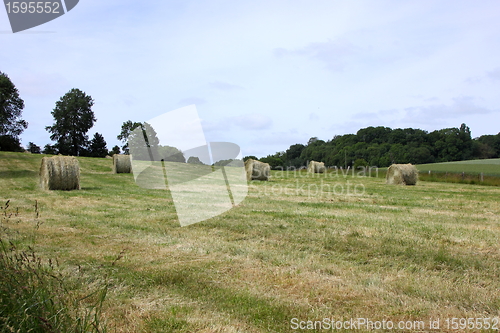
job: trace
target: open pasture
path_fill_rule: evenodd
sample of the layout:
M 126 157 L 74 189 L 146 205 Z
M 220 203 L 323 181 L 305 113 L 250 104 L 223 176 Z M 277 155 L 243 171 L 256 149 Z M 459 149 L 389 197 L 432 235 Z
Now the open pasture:
M 442 163 L 422 164 L 417 166 L 420 172 L 428 172 L 429 170 L 437 172 L 441 172 L 460 173 L 464 172 L 467 173 L 478 174 L 482 173 L 486 175 L 500 176 L 500 159 L 484 159 L 482 160 L 474 160 L 451 162 Z
M 248 197 L 237 207 L 212 219 L 185 227 L 179 225 L 169 191 L 142 188 L 135 185 L 132 173 L 113 174 L 110 159 L 78 158 L 81 170 L 80 191 L 44 191 L 39 188 L 38 173 L 42 155 L 0 152 L 0 218 L 2 238 L 12 239 L 19 247 L 31 245 L 42 258 L 57 258 L 63 270 L 82 275 L 91 283 L 104 282 L 109 286 L 103 309 L 103 318 L 110 332 L 292 332 L 293 323 L 310 320 L 365 318 L 374 321 L 424 323 L 425 327 L 405 331 L 429 331 L 429 319 L 440 319 L 440 332 L 457 332 L 446 326 L 445 320 L 453 318 L 490 318 L 500 316 L 500 189 L 495 187 L 418 181 L 416 186 L 385 185 L 385 179 L 338 174 L 309 174 L 305 171 L 290 172 L 272 171 L 270 182 L 250 182 Z

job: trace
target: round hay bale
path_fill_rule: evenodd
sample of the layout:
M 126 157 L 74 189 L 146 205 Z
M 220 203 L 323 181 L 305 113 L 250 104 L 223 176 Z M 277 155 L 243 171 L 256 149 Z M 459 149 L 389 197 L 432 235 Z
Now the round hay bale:
M 80 190 L 80 173 L 79 162 L 75 157 L 69 156 L 61 156 L 57 155 L 52 157 L 43 157 L 42 159 L 40 171 L 40 185 L 43 190 Z
M 113 157 L 113 173 L 131 173 L 131 164 L 130 155 L 124 155 L 114 154 Z
M 245 168 L 247 176 L 247 181 L 254 180 L 260 180 L 267 181 L 269 180 L 270 172 L 270 165 L 267 163 L 262 162 L 251 159 L 248 159 L 245 163 Z
M 324 165 L 324 162 L 322 162 L 310 161 L 308 165 L 308 172 L 315 173 L 323 173 L 327 170 L 326 169 Z
M 393 164 L 387 169 L 386 180 L 386 184 L 405 185 L 416 185 L 418 178 L 418 171 L 414 165 L 410 164 Z

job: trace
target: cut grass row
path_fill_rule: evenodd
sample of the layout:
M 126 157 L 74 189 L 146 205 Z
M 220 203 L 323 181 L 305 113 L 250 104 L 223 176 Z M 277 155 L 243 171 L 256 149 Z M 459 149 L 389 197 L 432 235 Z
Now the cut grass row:
M 498 316 L 500 307 L 500 251 L 498 247 L 500 206 L 498 199 L 500 189 L 474 185 L 421 182 L 415 187 L 387 186 L 381 178 L 315 176 L 274 172 L 271 182 L 251 182 L 248 198 L 239 206 L 215 218 L 183 228 L 177 222 L 173 203 L 167 191 L 147 190 L 136 186 L 130 174 L 111 174 L 111 160 L 79 158 L 82 171 L 82 191 L 46 192 L 37 189 L 37 173 L 41 156 L 0 153 L 0 200 L 11 200 L 11 210 L 19 209 L 17 218 L 2 219 L 2 226 L 18 234 L 19 246 L 33 244 L 45 256 L 58 258 L 65 270 L 77 269 L 95 279 L 106 276 L 110 285 L 103 312 L 110 331 L 123 332 L 238 332 L 289 332 L 291 318 L 319 320 L 325 317 L 341 319 L 363 317 L 375 320 L 426 320 L 436 318 Z M 33 214 L 35 199 L 40 208 L 39 227 L 35 234 Z M 359 193 L 342 194 L 334 189 L 358 185 Z

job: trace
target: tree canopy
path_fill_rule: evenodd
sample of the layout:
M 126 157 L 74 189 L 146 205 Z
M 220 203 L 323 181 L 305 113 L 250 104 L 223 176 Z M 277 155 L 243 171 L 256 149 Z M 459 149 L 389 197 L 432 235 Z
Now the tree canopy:
M 447 128 L 430 132 L 419 129 L 408 128 L 402 129 L 393 129 L 386 127 L 369 127 L 361 129 L 355 134 L 338 135 L 326 142 L 315 137 L 310 138 L 306 145 L 300 144 L 294 144 L 284 152 L 279 152 L 260 159 L 262 161 L 269 163 L 273 168 L 288 167 L 298 168 L 306 165 L 310 160 L 321 161 L 330 166 L 344 166 L 365 165 L 385 167 L 393 163 L 407 163 L 418 164 L 464 160 L 478 158 L 489 158 L 500 157 L 500 134 L 484 136 L 472 140 L 470 128 L 464 124 L 457 128 Z
M 20 98 L 18 90 L 7 75 L 0 71 L 0 150 L 22 151 L 19 139 L 19 135 L 28 127 L 28 123 L 21 118 L 24 107 L 24 101 Z
M 55 147 L 61 154 L 74 156 L 85 155 L 89 144 L 87 133 L 93 125 L 96 120 L 92 107 L 94 105 L 94 101 L 91 96 L 87 95 L 81 90 L 73 88 L 56 102 L 56 106 L 51 113 L 54 118 L 54 124 L 45 128 L 51 134 L 50 139 L 56 142 Z
M 117 137 L 117 139 L 123 142 L 122 150 L 123 150 L 125 154 L 129 154 L 129 144 L 128 139 L 129 137 L 135 129 L 139 127 L 143 127 L 143 124 L 139 122 L 132 122 L 131 120 L 127 120 L 129 121 L 123 122 L 120 133 Z

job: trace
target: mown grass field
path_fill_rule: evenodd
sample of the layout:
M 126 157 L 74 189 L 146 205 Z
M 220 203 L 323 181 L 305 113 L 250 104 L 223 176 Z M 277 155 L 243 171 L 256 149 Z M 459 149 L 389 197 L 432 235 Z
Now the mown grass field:
M 14 240 L 19 247 L 31 245 L 43 258 L 57 258 L 62 270 L 83 276 L 90 285 L 107 283 L 108 291 L 102 312 L 109 332 L 295 332 L 291 324 L 294 317 L 303 322 L 309 320 L 365 318 L 375 321 L 425 322 L 423 329 L 391 331 L 458 332 L 445 326 L 445 320 L 453 318 L 483 318 L 500 316 L 500 188 L 474 185 L 422 182 L 410 187 L 384 185 L 384 179 L 329 174 L 313 178 L 305 172 L 273 172 L 272 182 L 251 182 L 248 196 L 241 205 L 212 219 L 185 227 L 180 227 L 169 191 L 144 189 L 135 185 L 132 174 L 111 174 L 111 159 L 79 158 L 81 170 L 81 191 L 41 191 L 38 186 L 38 171 L 42 156 L 36 155 L 0 152 L 0 207 L 9 200 L 9 207 L 0 211 L 2 237 Z M 429 330 L 428 320 L 441 319 L 439 330 Z

